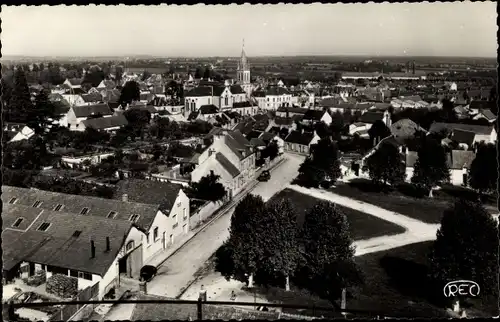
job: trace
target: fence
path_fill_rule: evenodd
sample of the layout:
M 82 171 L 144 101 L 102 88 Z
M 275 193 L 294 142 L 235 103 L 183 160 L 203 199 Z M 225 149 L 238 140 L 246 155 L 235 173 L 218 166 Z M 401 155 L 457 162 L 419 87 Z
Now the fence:
M 67 321 L 76 314 L 79 310 L 85 306 L 85 304 L 78 304 L 74 305 L 65 305 L 56 313 L 48 321 Z M 73 301 L 88 301 L 98 296 L 99 292 L 99 282 L 91 286 L 90 286 L 83 290 L 78 293 L 73 299 Z

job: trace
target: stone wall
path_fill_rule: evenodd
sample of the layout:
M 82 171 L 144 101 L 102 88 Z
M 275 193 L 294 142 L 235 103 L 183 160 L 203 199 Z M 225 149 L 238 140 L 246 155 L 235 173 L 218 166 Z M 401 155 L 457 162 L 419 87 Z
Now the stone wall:
M 47 280 L 46 287 L 46 291 L 62 298 L 73 298 L 78 292 L 78 279 L 74 277 L 67 276 L 60 274 L 54 274 Z

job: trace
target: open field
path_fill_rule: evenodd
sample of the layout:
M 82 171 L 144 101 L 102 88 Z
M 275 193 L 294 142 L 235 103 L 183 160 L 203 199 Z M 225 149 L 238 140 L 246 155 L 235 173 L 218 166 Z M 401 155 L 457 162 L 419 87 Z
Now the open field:
M 406 230 L 404 228 L 389 222 L 359 211 L 338 205 L 337 206 L 347 217 L 350 225 L 351 235 L 354 240 L 361 240 L 386 235 L 393 235 L 402 233 Z M 284 189 L 269 200 L 287 198 L 292 202 L 299 215 L 298 220 L 300 225 L 302 225 L 307 210 L 321 200 L 315 198 L 290 189 Z
M 439 191 L 434 191 L 434 198 L 430 199 L 426 197 L 420 198 L 409 196 L 410 192 L 393 191 L 386 193 L 375 189 L 368 180 L 361 179 L 357 179 L 347 183 L 340 183 L 334 188 L 330 189 L 333 193 L 375 205 L 388 210 L 403 214 L 404 215 L 427 223 L 436 224 L 440 223 L 443 213 L 455 199 L 461 199 L 465 198 L 471 200 L 474 198 L 473 193 L 457 187 L 453 188 L 446 187 Z M 498 213 L 498 210 L 491 204 L 492 200 L 486 202 L 486 208 L 492 213 Z

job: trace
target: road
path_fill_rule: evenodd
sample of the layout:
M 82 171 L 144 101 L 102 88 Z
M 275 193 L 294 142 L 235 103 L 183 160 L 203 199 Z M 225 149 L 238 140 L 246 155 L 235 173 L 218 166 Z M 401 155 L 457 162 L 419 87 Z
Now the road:
M 235 207 L 229 209 L 226 213 L 214 221 L 199 233 L 159 267 L 157 276 L 148 284 L 148 293 L 170 297 L 177 297 L 189 283 L 193 280 L 196 273 L 229 236 L 229 229 L 231 216 Z M 287 159 L 271 173 L 271 179 L 267 182 L 259 182 L 251 193 L 262 196 L 265 201 L 286 187 L 298 175 L 298 169 L 304 158 L 302 156 L 287 154 Z

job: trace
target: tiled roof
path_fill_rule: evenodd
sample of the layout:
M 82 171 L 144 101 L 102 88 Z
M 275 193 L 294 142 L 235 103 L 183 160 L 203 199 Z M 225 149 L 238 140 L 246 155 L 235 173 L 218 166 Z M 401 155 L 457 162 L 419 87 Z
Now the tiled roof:
M 475 109 L 479 110 L 484 109 L 490 109 L 495 106 L 495 102 L 486 101 L 474 100 L 470 102 L 469 107 L 471 109 Z
M 276 133 L 266 132 L 262 132 L 260 137 L 258 137 L 266 143 L 268 143 L 270 142 L 275 138 L 277 134 Z
M 250 140 L 250 144 L 255 147 L 265 147 L 266 145 L 266 144 L 262 139 L 258 138 L 253 138 Z
M 21 261 L 26 261 L 66 268 L 95 274 L 103 276 L 113 263 L 125 240 L 132 226 L 132 222 L 115 220 L 91 216 L 84 216 L 58 211 L 59 212 L 26 206 L 4 204 L 2 216 L 4 221 L 15 221 L 21 208 L 25 208 L 26 217 L 34 211 L 30 209 L 36 209 L 39 213 L 38 217 L 26 219 L 33 224 L 24 231 L 14 231 L 7 227 L 2 233 L 3 258 L 12 266 Z M 90 257 L 90 240 L 94 240 L 95 252 L 95 258 Z M 37 230 L 43 222 L 51 224 L 45 232 Z M 109 237 L 110 251 L 106 251 L 106 237 Z M 80 231 L 79 237 L 74 236 L 75 231 Z
M 308 132 L 306 132 L 302 133 L 298 131 L 292 131 L 285 139 L 284 141 L 290 143 L 294 143 L 302 145 L 309 145 L 313 139 L 314 137 L 314 133 Z
M 83 100 L 87 103 L 98 102 L 102 102 L 103 100 L 103 98 L 101 94 L 97 93 L 91 93 L 89 94 L 82 94 L 81 96 Z
M 107 217 L 112 211 L 116 213 L 114 218 L 117 220 L 128 221 L 132 215 L 140 214 L 140 216 L 135 224 L 143 230 L 148 230 L 153 222 L 159 209 L 159 205 L 155 205 L 130 202 L 123 202 L 115 200 L 86 196 L 66 194 L 35 189 L 30 189 L 7 186 L 2 186 L 2 201 L 5 203 L 15 196 L 18 200 L 15 204 L 24 205 L 30 207 L 37 201 L 43 201 L 39 206 L 40 209 L 51 210 L 55 209 L 59 204 L 63 206 L 60 211 L 77 214 L 78 216 L 82 212 L 83 208 L 89 208 L 85 216 Z
M 93 118 L 82 121 L 82 122 L 85 126 L 86 127 L 92 128 L 96 130 L 103 130 L 116 127 L 121 127 L 125 126 L 129 123 L 128 122 L 126 118 L 123 114 L 117 114 L 119 115 L 114 115 L 109 117 L 105 117 Z
M 250 141 L 251 139 L 255 138 L 259 138 L 262 134 L 264 132 L 258 131 L 256 131 L 252 130 L 251 132 L 246 135 L 246 139 Z
M 205 86 L 201 87 L 197 87 L 185 94 L 185 97 L 195 97 L 212 96 L 212 88 L 210 87 Z
M 211 104 L 209 105 L 202 105 L 199 110 L 199 113 L 204 114 L 215 114 L 219 112 L 219 110 L 216 105 Z
M 248 101 L 242 101 L 244 102 L 234 102 L 233 104 L 233 108 L 242 108 L 255 106 L 250 102 Z
M 117 200 L 122 200 L 123 194 L 127 194 L 129 201 L 146 204 L 159 205 L 164 214 L 168 215 L 173 206 L 178 195 L 183 185 L 149 180 L 135 179 L 126 179 L 124 180 L 120 180 L 116 185 L 117 188 L 113 198 Z
M 232 85 L 230 88 L 231 93 L 234 94 L 245 94 L 245 92 L 241 86 L 239 85 Z
M 493 130 L 493 126 L 474 125 L 466 124 L 452 123 L 448 123 L 434 122 L 431 126 L 429 131 L 435 133 L 439 132 L 444 129 L 451 131 L 455 129 L 457 129 L 474 132 L 474 133 L 484 135 L 490 135 Z
M 151 113 L 151 114 L 158 113 L 158 111 L 154 106 L 150 105 L 138 105 L 136 106 L 131 106 L 127 109 L 132 109 L 145 110 Z
M 288 90 L 282 87 L 274 86 L 270 86 L 270 87 L 266 89 L 266 96 L 274 96 L 285 95 L 290 94 Z
M 496 119 L 496 117 L 492 112 L 490 109 L 483 109 L 479 111 L 488 121 L 491 121 Z
M 104 104 L 99 104 L 83 106 L 73 106 L 72 108 L 77 118 L 89 117 L 89 116 L 98 114 L 105 115 L 112 115 L 113 113 L 109 107 L 108 105 L 103 103 Z
M 380 112 L 365 112 L 360 116 L 359 121 L 360 122 L 369 124 L 373 124 L 374 123 L 378 120 L 383 120 L 384 113 Z
M 462 130 L 460 129 L 454 129 L 452 135 L 451 139 L 456 142 L 458 143 L 462 143 L 466 144 L 470 147 L 471 147 L 474 141 L 476 135 L 474 132 Z
M 319 121 L 324 116 L 326 112 L 321 110 L 315 110 L 309 109 L 311 110 L 307 110 L 303 118 L 305 120 L 312 120 Z
M 176 304 L 135 304 L 130 320 L 148 320 L 152 321 L 175 320 L 197 320 L 197 310 L 196 305 Z M 222 306 L 203 304 L 203 320 L 222 320 L 226 321 L 233 320 L 259 319 L 264 320 L 275 320 L 279 319 L 279 312 L 269 312 L 252 310 L 239 308 L 228 306 Z M 138 298 L 140 300 L 153 300 L 170 299 L 165 297 L 141 294 Z
M 249 156 L 251 153 L 250 146 L 250 142 L 244 137 L 240 131 L 237 130 L 233 131 L 229 131 L 225 136 L 225 142 L 228 147 L 242 160 Z
M 217 154 L 216 152 L 215 158 L 223 167 L 233 178 L 237 177 L 240 173 L 240 172 L 235 165 L 232 164 L 222 153 L 218 152 Z

